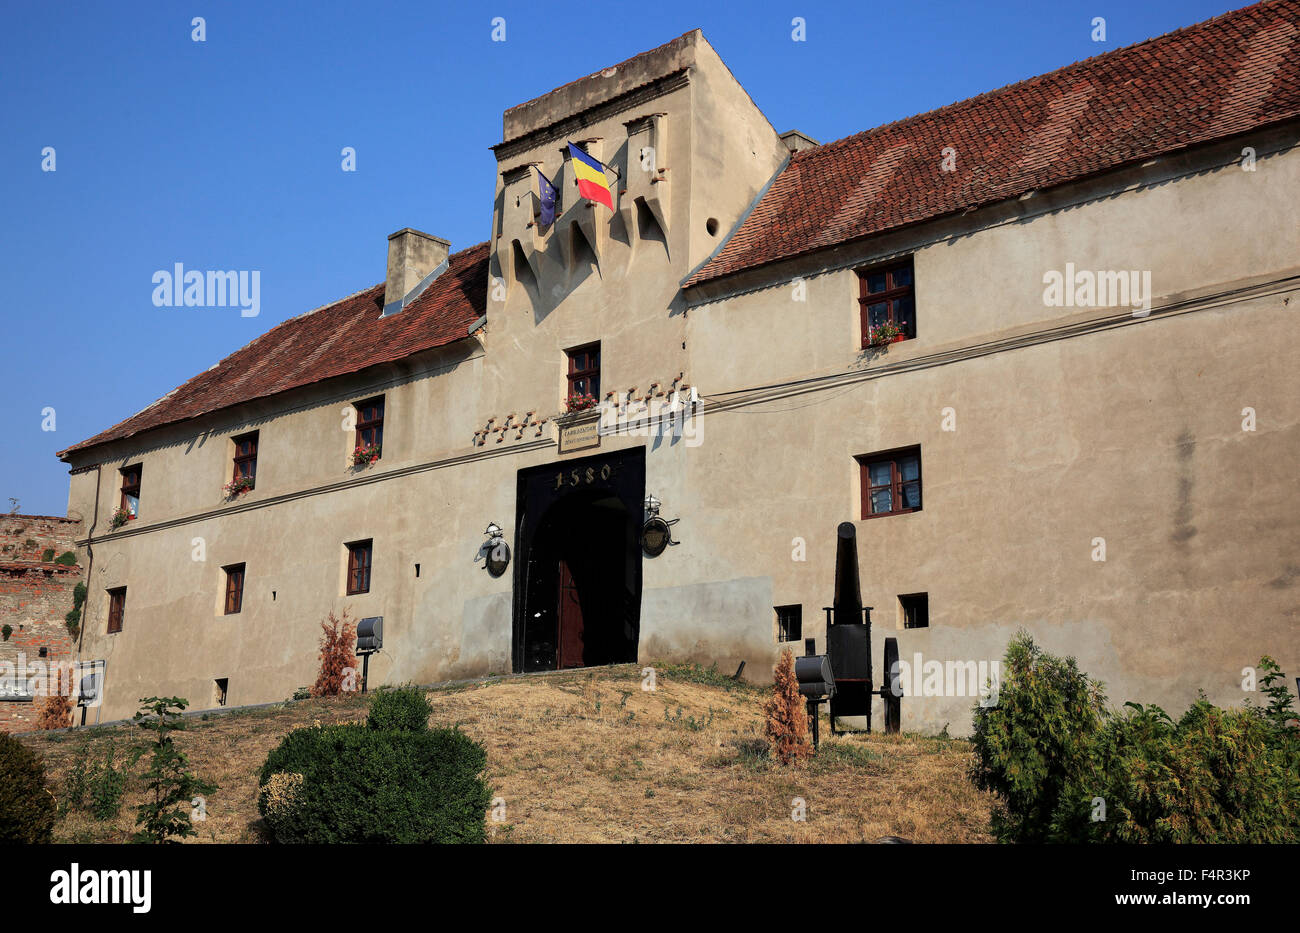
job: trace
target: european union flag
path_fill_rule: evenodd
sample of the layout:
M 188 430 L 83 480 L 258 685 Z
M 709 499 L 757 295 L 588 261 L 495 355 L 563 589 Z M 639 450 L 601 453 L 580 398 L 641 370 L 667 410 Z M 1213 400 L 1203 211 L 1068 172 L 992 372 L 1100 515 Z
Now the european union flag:
M 555 185 L 537 168 L 540 206 L 540 212 L 539 225 L 544 227 L 552 224 L 555 220 L 558 198 L 558 191 Z

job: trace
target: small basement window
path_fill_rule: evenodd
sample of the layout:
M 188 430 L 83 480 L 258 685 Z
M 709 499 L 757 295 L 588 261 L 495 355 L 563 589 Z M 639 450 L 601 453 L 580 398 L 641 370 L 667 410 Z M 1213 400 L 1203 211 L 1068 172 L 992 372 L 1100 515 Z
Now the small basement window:
M 925 628 L 929 626 L 928 593 L 903 594 L 898 597 L 904 629 Z
M 777 639 L 779 643 L 784 642 L 799 641 L 802 637 L 802 604 L 775 607 L 777 623 Z
M 214 693 L 214 698 L 216 706 L 223 707 L 227 706 L 228 692 L 228 678 L 219 678 L 214 681 L 215 688 Z

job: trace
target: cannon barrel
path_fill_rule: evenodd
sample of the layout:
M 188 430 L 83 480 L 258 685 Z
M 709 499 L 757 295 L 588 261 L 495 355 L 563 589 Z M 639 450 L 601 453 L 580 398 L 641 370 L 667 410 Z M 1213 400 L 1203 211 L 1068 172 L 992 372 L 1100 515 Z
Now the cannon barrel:
M 859 624 L 862 620 L 862 604 L 856 543 L 856 528 L 852 522 L 843 522 L 838 526 L 832 625 Z

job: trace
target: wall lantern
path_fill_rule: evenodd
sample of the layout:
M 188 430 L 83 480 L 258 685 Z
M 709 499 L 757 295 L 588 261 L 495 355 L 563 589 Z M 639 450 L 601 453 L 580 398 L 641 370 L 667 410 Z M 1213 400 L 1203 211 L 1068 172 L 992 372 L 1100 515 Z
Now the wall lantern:
M 654 558 L 663 553 L 669 545 L 680 543 L 672 540 L 671 527 L 681 519 L 665 520 L 658 515 L 662 502 L 652 495 L 647 495 L 644 504 L 646 517 L 641 534 L 641 545 L 646 556 Z
M 490 522 L 484 533 L 488 539 L 483 545 L 481 550 L 485 553 L 485 566 L 490 575 L 494 577 L 500 577 L 507 570 L 511 556 L 510 548 L 504 539 L 504 533 L 501 527 L 495 522 Z

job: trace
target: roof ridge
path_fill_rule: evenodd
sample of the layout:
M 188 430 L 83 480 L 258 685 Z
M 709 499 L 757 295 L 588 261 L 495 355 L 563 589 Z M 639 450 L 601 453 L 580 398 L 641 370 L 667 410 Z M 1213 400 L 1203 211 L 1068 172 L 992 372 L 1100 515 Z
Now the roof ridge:
M 794 153 L 793 161 L 806 161 L 815 153 L 827 151 L 869 135 L 943 113 L 965 105 L 994 98 L 1017 88 L 1028 87 L 1089 64 L 1163 40 L 1181 33 L 1203 29 L 1217 21 L 1241 15 L 1250 10 L 1263 9 L 1289 2 L 1289 0 L 1260 0 L 1254 3 L 1154 36 L 1063 65 L 1050 71 L 1035 75 L 915 114 L 900 118 L 860 131 L 813 148 Z

